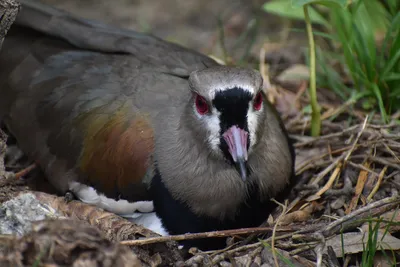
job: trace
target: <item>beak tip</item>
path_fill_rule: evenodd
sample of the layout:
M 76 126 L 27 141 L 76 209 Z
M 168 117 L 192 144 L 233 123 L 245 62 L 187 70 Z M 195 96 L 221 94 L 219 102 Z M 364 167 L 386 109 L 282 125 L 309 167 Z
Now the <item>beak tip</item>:
M 240 170 L 240 175 L 243 182 L 245 182 L 247 179 L 247 171 L 245 162 L 247 162 L 243 159 L 238 159 L 237 162 L 237 164 Z

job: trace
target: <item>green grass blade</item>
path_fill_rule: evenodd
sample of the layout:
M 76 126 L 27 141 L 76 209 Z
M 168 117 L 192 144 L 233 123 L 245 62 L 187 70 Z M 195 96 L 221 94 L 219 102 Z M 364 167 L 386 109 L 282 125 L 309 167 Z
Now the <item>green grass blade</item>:
M 400 80 L 400 73 L 390 73 L 388 74 L 384 76 L 386 77 L 382 77 L 382 81 L 388 82 L 391 81 L 395 81 Z
M 398 37 L 396 38 L 392 45 L 392 49 L 394 45 L 395 49 L 396 47 L 396 39 L 400 39 L 398 35 L 398 32 L 397 34 L 395 33 L 394 32 L 399 30 L 400 26 L 400 11 L 393 19 L 391 24 L 389 26 L 384 39 L 382 43 L 381 52 L 378 61 L 381 65 L 382 67 L 384 64 L 385 56 L 385 52 L 387 51 L 390 39 L 391 39 L 393 34 Z
M 377 98 L 380 111 L 382 117 L 385 122 L 388 120 L 387 115 L 383 101 L 381 93 L 377 85 L 375 83 L 372 87 L 372 90 L 375 95 L 376 99 Z
M 381 75 L 382 79 L 383 79 L 390 74 L 389 72 L 394 68 L 396 64 L 399 64 L 400 60 L 400 50 L 398 50 L 393 57 L 390 58 L 386 65 L 381 72 L 382 73 Z

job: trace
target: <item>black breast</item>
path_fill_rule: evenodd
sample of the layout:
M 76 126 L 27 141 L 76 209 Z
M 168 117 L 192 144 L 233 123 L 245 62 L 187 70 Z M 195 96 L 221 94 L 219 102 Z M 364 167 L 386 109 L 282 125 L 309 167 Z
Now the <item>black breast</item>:
M 269 201 L 261 202 L 258 196 L 258 189 L 255 185 L 250 191 L 247 200 L 240 207 L 234 220 L 227 220 L 221 221 L 217 219 L 205 216 L 200 217 L 193 213 L 187 205 L 177 200 L 173 199 L 171 195 L 163 183 L 160 174 L 156 170 L 156 174 L 152 181 L 150 190 L 153 198 L 155 210 L 157 214 L 161 219 L 164 226 L 171 235 L 201 232 L 252 227 L 256 227 L 266 220 L 271 211 L 276 207 L 276 203 Z M 203 250 L 219 249 L 225 247 L 225 238 L 211 238 L 206 239 L 202 239 L 182 241 L 181 243 L 185 248 L 196 247 Z M 287 195 L 286 191 L 279 194 L 283 197 Z M 278 200 L 281 197 L 277 196 Z

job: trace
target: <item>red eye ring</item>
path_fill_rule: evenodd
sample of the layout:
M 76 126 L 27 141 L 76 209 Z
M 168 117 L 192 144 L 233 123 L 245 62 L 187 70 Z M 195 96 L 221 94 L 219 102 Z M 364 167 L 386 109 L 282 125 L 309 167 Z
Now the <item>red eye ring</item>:
M 201 115 L 203 115 L 207 113 L 209 109 L 207 102 L 204 97 L 200 96 L 201 95 L 196 94 L 195 100 L 195 104 L 197 112 Z
M 260 92 L 259 91 L 253 101 L 253 106 L 254 110 L 258 110 L 257 111 L 261 109 L 263 101 L 262 93 Z

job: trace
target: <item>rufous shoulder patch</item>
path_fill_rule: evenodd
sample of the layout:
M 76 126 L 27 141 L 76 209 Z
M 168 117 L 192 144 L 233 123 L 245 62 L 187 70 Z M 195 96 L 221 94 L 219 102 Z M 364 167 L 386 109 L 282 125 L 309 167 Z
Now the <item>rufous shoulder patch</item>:
M 125 104 L 113 114 L 101 112 L 97 112 L 93 110 L 80 118 L 79 122 L 81 129 L 84 129 L 84 137 L 82 150 L 79 165 L 80 169 L 87 177 L 88 182 L 97 189 L 109 197 L 118 198 L 127 188 L 132 188 L 140 190 L 142 181 L 146 173 L 150 163 L 150 157 L 154 149 L 153 130 L 148 117 L 144 114 L 139 113 L 132 116 L 132 111 L 128 111 Z

